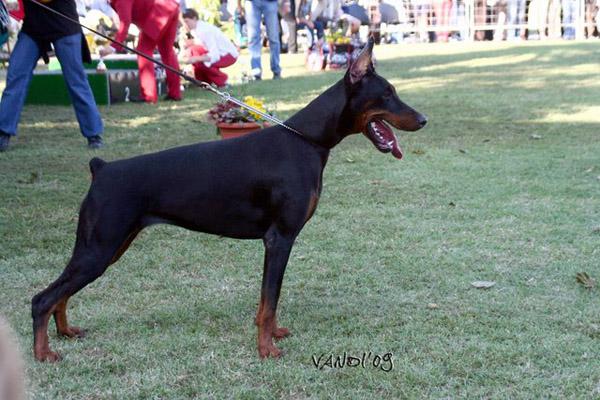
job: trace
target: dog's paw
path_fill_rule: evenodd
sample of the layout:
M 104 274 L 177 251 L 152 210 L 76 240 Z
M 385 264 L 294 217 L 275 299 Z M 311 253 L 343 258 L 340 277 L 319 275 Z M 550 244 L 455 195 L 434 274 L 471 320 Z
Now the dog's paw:
M 62 360 L 62 358 L 59 353 L 52 351 L 49 350 L 47 351 L 36 354 L 35 355 L 36 360 L 40 361 L 41 362 L 45 362 L 54 363 Z
M 271 344 L 272 345 L 263 346 L 259 346 L 258 350 L 260 358 L 265 359 L 270 357 L 274 358 L 278 358 L 282 355 L 282 351 L 275 346 Z
M 84 329 L 77 327 L 71 326 L 69 327 L 68 327 L 64 330 L 58 332 L 59 335 L 68 338 L 83 338 L 86 336 L 86 332 Z
M 280 340 L 287 337 L 291 335 L 291 332 L 286 328 L 284 327 L 274 328 L 272 335 L 273 334 L 274 339 L 279 340 Z

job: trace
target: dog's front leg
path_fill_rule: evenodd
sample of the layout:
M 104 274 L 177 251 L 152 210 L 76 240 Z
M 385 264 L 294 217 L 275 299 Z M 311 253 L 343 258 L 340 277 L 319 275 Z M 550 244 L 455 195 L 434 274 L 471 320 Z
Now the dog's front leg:
M 271 227 L 263 239 L 265 247 L 265 256 L 260 303 L 255 321 L 258 327 L 258 351 L 261 358 L 274 357 L 279 357 L 282 353 L 273 343 L 273 339 L 280 339 L 289 335 L 289 330 L 285 328 L 281 328 L 277 327 L 276 316 L 276 310 L 283 278 L 285 270 L 296 235 L 284 234 L 276 227 Z

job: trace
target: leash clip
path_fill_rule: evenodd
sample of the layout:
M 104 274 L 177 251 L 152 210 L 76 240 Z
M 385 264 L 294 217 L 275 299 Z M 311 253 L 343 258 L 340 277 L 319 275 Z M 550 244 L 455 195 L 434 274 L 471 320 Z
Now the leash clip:
M 220 96 L 227 102 L 231 100 L 232 97 L 230 93 L 226 92 L 219 92 Z

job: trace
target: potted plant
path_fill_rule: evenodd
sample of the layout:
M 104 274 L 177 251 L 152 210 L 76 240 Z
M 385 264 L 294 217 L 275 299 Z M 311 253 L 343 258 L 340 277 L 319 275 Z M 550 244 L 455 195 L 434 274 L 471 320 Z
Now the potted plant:
M 353 48 L 350 38 L 346 37 L 339 31 L 334 31 L 329 35 L 327 35 L 327 40 L 329 44 L 330 50 L 328 63 L 330 69 L 334 69 L 334 70 L 346 68 L 348 65 Z
M 223 139 L 235 138 L 258 130 L 269 125 L 261 116 L 237 105 L 231 102 L 225 101 L 221 101 L 208 111 L 208 120 L 216 124 L 218 132 Z M 263 112 L 270 114 L 266 109 L 262 101 L 247 95 L 243 100 L 245 103 Z

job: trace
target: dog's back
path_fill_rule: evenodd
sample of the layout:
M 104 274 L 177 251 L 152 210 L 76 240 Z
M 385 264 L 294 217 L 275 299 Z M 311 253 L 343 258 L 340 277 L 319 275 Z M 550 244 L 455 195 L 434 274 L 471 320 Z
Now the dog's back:
M 257 133 L 234 139 L 194 144 L 108 163 L 95 157 L 90 163 L 93 181 L 82 211 L 87 213 L 88 203 L 110 206 L 118 197 L 120 221 L 146 226 L 156 223 L 170 223 L 203 232 L 239 238 L 261 238 L 272 222 L 275 209 L 282 196 L 290 196 L 305 188 L 317 186 L 323 166 L 323 157 L 310 143 L 279 127 L 271 127 Z M 93 206 L 96 212 L 107 207 Z M 101 216 L 90 216 L 89 220 L 97 220 Z M 197 210 L 207 210 L 203 214 Z

